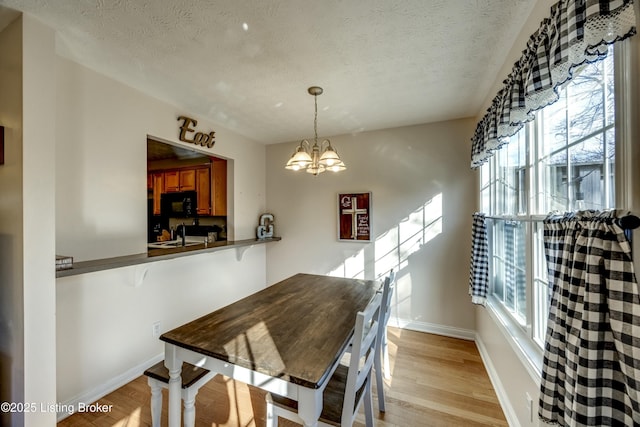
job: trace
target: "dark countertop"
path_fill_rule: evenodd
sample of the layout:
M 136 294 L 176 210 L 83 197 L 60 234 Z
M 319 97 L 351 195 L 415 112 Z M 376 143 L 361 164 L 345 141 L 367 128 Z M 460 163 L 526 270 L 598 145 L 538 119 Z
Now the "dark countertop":
M 118 268 L 159 261 L 229 249 L 246 247 L 258 244 L 280 241 L 280 236 L 266 239 L 250 239 L 234 241 L 217 241 L 205 247 L 204 243 L 190 246 L 164 249 L 149 249 L 147 253 L 143 253 L 118 257 L 78 262 L 73 262 L 73 268 L 56 271 L 56 278 L 65 277 Z

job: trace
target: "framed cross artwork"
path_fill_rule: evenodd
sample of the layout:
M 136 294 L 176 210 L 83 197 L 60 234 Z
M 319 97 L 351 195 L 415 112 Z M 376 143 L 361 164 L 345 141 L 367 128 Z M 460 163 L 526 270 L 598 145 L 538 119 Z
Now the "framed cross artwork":
M 359 241 L 366 242 L 371 241 L 372 236 L 371 229 L 371 192 L 366 192 L 362 193 L 338 193 L 338 239 L 341 241 Z

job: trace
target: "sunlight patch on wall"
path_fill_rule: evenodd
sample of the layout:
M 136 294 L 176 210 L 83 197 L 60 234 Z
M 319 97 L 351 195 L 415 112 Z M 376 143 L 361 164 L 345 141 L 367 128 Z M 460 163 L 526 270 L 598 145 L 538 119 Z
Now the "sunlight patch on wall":
M 376 279 L 388 275 L 391 269 L 398 273 L 407 266 L 409 257 L 442 232 L 443 197 L 441 193 L 439 193 L 412 212 L 398 223 L 384 232 L 375 239 L 373 252 L 362 249 L 356 254 L 346 259 L 328 274 L 332 276 L 364 279 L 368 264 L 373 260 L 373 275 Z
M 415 210 L 402 220 L 398 224 L 376 239 L 375 245 L 375 277 L 383 277 L 393 268 L 397 273 L 407 266 L 409 256 L 418 251 L 423 246 L 442 232 L 442 194 L 440 193 Z
M 363 248 L 354 255 L 348 258 L 336 268 L 328 273 L 329 276 L 354 278 L 361 279 L 365 279 L 365 252 Z
M 375 240 L 375 252 L 376 256 L 375 267 L 375 276 L 378 277 L 392 269 L 397 270 L 400 263 L 400 259 L 398 250 L 399 234 L 399 226 L 395 226 L 387 231 Z

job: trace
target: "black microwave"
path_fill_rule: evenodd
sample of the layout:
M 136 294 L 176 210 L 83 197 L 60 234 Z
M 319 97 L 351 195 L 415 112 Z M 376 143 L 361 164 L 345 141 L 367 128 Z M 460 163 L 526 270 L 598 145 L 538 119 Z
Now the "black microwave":
M 189 218 L 197 216 L 197 191 L 185 191 L 183 192 L 165 193 L 161 194 L 161 216 L 172 218 Z

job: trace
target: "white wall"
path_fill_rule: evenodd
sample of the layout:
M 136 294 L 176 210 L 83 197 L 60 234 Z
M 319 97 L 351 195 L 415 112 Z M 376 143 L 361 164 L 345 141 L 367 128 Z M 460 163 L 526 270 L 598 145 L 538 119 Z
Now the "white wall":
M 23 141 L 22 150 L 23 172 L 23 192 L 24 316 L 25 402 L 55 402 L 56 379 L 55 358 L 54 354 L 56 334 L 55 323 L 55 241 L 54 227 L 55 185 L 55 144 L 51 139 L 56 127 L 53 113 L 55 106 L 55 77 L 51 72 L 55 65 L 54 32 L 43 24 L 29 16 L 23 16 Z M 55 421 L 55 413 L 40 411 L 25 413 L 25 426 L 39 426 L 48 425 Z
M 393 268 L 398 272 L 398 284 L 392 322 L 418 329 L 467 336 L 474 330 L 474 312 L 468 297 L 468 265 L 470 253 L 470 224 L 475 205 L 476 184 L 475 175 L 469 168 L 469 143 L 473 124 L 470 119 L 332 137 L 331 141 L 347 165 L 347 170 L 337 174 L 327 172 L 315 177 L 305 173 L 285 170 L 284 166 L 296 146 L 295 142 L 267 146 L 267 190 L 268 210 L 275 215 L 275 232 L 284 239 L 267 249 L 267 282 L 272 283 L 297 272 L 377 278 Z M 337 237 L 337 193 L 372 191 L 372 222 L 375 241 L 370 243 L 338 242 Z
M 131 267 L 56 279 L 57 324 L 57 402 L 66 403 L 89 402 L 138 375 L 164 351 L 160 341 L 152 336 L 152 323 L 159 321 L 163 332 L 263 288 L 266 283 L 265 244 L 242 251 L 232 250 L 205 254 Z M 179 116 L 190 112 L 157 100 L 64 58 L 58 57 L 55 69 L 57 78 L 55 190 L 56 200 L 56 253 L 72 256 L 78 261 L 146 252 L 147 227 L 146 150 L 146 135 L 178 144 Z M 216 130 L 216 145 L 207 152 L 233 160 L 230 170 L 231 206 L 229 222 L 235 229 L 231 236 L 240 239 L 253 238 L 259 215 L 265 208 L 265 147 L 204 120 L 198 120 L 197 130 Z M 188 148 L 193 145 L 179 143 Z
M 15 402 L 44 402 L 55 401 L 55 278 L 52 260 L 54 256 L 53 206 L 54 145 L 49 137 L 56 131 L 51 113 L 55 99 L 50 71 L 53 66 L 53 33 L 37 21 L 28 17 L 15 19 L 0 35 L 0 78 L 3 97 L 0 102 L 0 124 L 5 126 L 5 164 L 0 167 L 0 186 L 2 193 L 0 204 L 0 244 L 2 249 L 0 315 L 0 350 L 2 365 L 0 377 L 2 401 Z M 34 426 L 52 424 L 55 420 L 55 414 L 43 412 L 25 413 L 0 414 L 1 424 Z M 49 361 L 42 362 L 42 355 L 53 355 Z
M 53 67 L 53 33 L 36 20 L 26 16 L 17 19 L 0 34 L 0 65 L 2 98 L 0 102 L 0 124 L 5 126 L 5 164 L 0 167 L 0 186 L 2 193 L 0 204 L 0 243 L 2 250 L 1 280 L 0 351 L 2 362 L 0 377 L 2 401 L 15 402 L 55 402 L 55 357 L 42 357 L 55 354 L 55 298 L 53 210 L 54 143 L 50 140 L 56 129 L 51 115 L 55 98 L 50 71 Z M 39 412 L 0 414 L 1 424 L 35 426 L 55 423 L 55 413 Z
M 0 121 L 0 125 L 5 126 L 5 164 L 0 167 L 0 250 L 1 255 L 0 260 L 0 401 L 24 401 L 24 385 L 23 286 L 22 173 L 22 19 L 17 19 L 0 33 Z M 17 424 L 20 414 L 0 413 L 0 425 Z
M 71 403 L 91 401 L 131 380 L 131 376 L 139 376 L 164 349 L 160 341 L 152 336 L 152 323 L 160 321 L 160 331 L 164 332 L 235 301 L 264 287 L 265 281 L 264 268 L 265 244 L 248 248 L 239 260 L 237 250 L 220 251 L 166 261 L 57 279 L 58 377 L 58 401 Z
M 507 339 L 506 330 L 502 329 L 488 309 L 477 309 L 476 316 L 476 325 L 478 333 L 477 344 L 484 362 L 510 426 L 526 426 L 531 427 L 540 425 L 537 414 L 540 378 L 537 373 L 533 374 L 534 368 L 527 370 L 522 359 L 518 357 L 514 348 L 521 344 L 513 342 Z M 530 397 L 532 409 L 527 405 Z
M 180 122 L 176 118 L 189 112 L 154 99 L 68 60 L 59 58 L 56 69 L 58 78 L 57 92 L 58 96 L 56 143 L 58 152 L 56 182 L 56 249 L 59 254 L 73 256 L 76 261 L 88 260 L 146 252 L 147 221 L 146 158 L 146 135 L 192 148 L 196 146 L 177 141 Z M 235 160 L 231 178 L 233 207 L 229 221 L 235 228 L 235 239 L 253 238 L 258 215 L 265 207 L 264 169 L 265 147 L 204 120 L 198 120 L 197 130 L 216 130 L 216 145 L 203 151 Z

